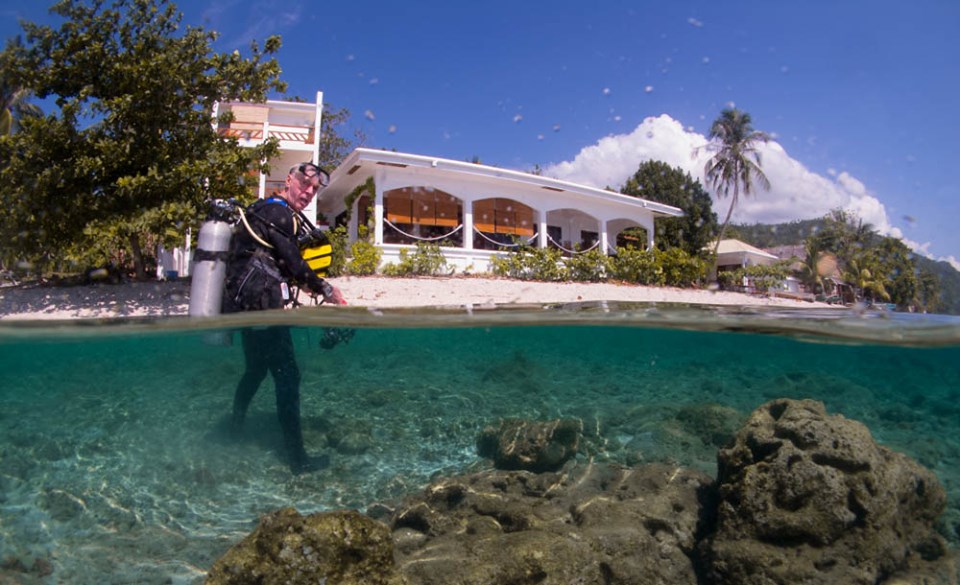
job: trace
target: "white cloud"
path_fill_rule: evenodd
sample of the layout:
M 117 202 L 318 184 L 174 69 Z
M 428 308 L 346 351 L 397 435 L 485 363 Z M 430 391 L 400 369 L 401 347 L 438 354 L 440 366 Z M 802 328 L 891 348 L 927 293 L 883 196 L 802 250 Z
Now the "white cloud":
M 837 207 L 852 210 L 883 234 L 902 236 L 890 223 L 884 206 L 861 181 L 845 172 L 829 177 L 814 173 L 789 155 L 779 143 L 772 141 L 760 146 L 762 169 L 772 185 L 770 191 L 759 190 L 749 196 L 741 196 L 732 220 L 741 223 L 774 223 L 821 217 Z M 640 163 L 647 160 L 659 160 L 688 172 L 712 192 L 704 180 L 704 164 L 712 154 L 704 147 L 708 142 L 705 136 L 687 130 L 669 115 L 647 118 L 631 133 L 605 137 L 595 144 L 582 149 L 572 160 L 549 166 L 544 169 L 544 175 L 594 186 L 619 188 L 636 170 Z M 722 220 L 729 206 L 729 198 L 718 201 L 714 194 L 714 209 Z
M 882 234 L 901 239 L 910 249 L 929 258 L 948 262 L 960 271 L 960 262 L 954 257 L 935 257 L 929 250 L 931 242 L 919 243 L 906 238 L 901 230 L 891 224 L 884 205 L 863 182 L 846 172 L 828 168 L 827 177 L 813 172 L 791 157 L 779 143 L 773 141 L 759 145 L 762 167 L 771 185 L 771 191 L 760 190 L 746 197 L 741 196 L 732 221 L 739 223 L 777 223 L 822 217 L 835 208 L 851 210 Z M 648 117 L 630 133 L 608 136 L 583 149 L 570 161 L 561 162 L 544 168 L 544 175 L 601 188 L 610 187 L 617 189 L 636 171 L 640 163 L 647 160 L 658 160 L 682 169 L 701 182 L 713 197 L 713 208 L 722 222 L 729 206 L 729 197 L 719 201 L 704 180 L 704 165 L 711 155 L 706 137 L 687 129 L 667 114 L 656 117 Z

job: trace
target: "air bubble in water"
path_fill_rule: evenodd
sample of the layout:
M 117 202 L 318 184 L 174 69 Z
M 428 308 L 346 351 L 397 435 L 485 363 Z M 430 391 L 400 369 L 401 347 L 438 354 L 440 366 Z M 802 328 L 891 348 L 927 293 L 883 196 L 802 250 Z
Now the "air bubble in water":
M 372 110 L 367 109 L 364 114 L 367 119 L 372 121 L 375 120 L 375 115 L 372 111 Z

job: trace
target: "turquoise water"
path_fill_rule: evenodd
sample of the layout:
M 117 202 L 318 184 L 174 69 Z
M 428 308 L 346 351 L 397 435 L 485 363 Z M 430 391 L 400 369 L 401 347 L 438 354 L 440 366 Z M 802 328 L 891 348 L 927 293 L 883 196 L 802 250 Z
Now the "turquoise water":
M 305 512 L 346 507 L 364 509 L 414 493 L 433 477 L 487 467 L 475 454 L 477 431 L 503 417 L 580 418 L 585 422 L 585 457 L 631 464 L 667 460 L 714 472 L 717 447 L 756 406 L 777 397 L 823 400 L 829 411 L 865 422 L 880 443 L 914 457 L 937 474 L 948 490 L 949 506 L 940 528 L 955 547 L 960 543 L 960 322 L 948 317 L 625 306 L 581 305 L 560 307 L 517 307 L 483 311 L 338 311 L 335 322 L 324 312 L 253 316 L 256 321 L 222 321 L 207 325 L 235 327 L 296 319 L 294 334 L 302 376 L 302 408 L 307 449 L 332 456 L 330 469 L 294 478 L 283 462 L 271 381 L 267 380 L 251 406 L 248 433 L 240 440 L 229 438 L 224 426 L 242 366 L 241 348 L 208 345 L 211 329 L 194 327 L 185 319 L 74 324 L 0 324 L 0 577 L 15 575 L 42 583 L 200 583 L 213 561 L 252 529 L 261 513 L 289 505 Z M 351 343 L 328 350 L 318 348 L 323 324 L 359 328 Z

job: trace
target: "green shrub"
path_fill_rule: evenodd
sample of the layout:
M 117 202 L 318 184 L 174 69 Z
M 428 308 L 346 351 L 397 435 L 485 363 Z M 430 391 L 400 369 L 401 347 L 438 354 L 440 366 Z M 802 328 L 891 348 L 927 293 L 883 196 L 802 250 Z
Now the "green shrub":
M 447 262 L 438 244 L 434 243 L 418 242 L 416 248 L 412 254 L 407 248 L 400 251 L 399 264 L 389 264 L 384 267 L 384 274 L 394 276 L 418 275 L 423 276 L 449 275 L 454 270 Z
M 358 227 L 358 239 L 350 247 L 349 259 L 346 263 L 343 273 L 357 276 L 376 274 L 382 258 L 382 250 L 371 242 L 369 227 L 362 225 Z M 337 228 L 337 230 L 343 229 L 343 236 L 344 246 L 347 238 L 345 228 Z
M 645 285 L 664 285 L 665 277 L 655 251 L 638 250 L 632 247 L 626 248 L 618 248 L 617 254 L 610 259 L 610 277 L 624 281 Z
M 697 256 L 693 256 L 683 249 L 678 247 L 674 247 L 664 251 L 656 250 L 657 260 L 663 273 L 664 282 L 667 286 L 686 287 L 696 287 L 705 279 L 707 268 L 706 262 Z
M 567 280 L 568 276 L 560 250 L 549 248 L 537 248 L 524 246 L 504 257 L 492 257 L 491 262 L 491 270 L 496 275 L 505 276 L 522 280 L 557 281 Z
M 744 273 L 742 267 L 735 270 L 725 270 L 717 273 L 717 282 L 722 290 L 738 290 L 742 285 Z
M 787 277 L 789 272 L 786 267 L 779 263 L 770 266 L 756 265 L 748 266 L 745 272 L 755 289 L 765 292 L 773 289 L 780 288 Z
M 328 277 L 336 277 L 344 274 L 347 266 L 347 230 L 345 226 L 340 226 L 327 232 L 327 236 L 331 244 L 332 250 L 331 264 L 328 268 L 327 273 Z
M 721 287 L 726 290 L 739 290 L 743 285 L 745 276 L 757 292 L 766 292 L 772 289 L 780 288 L 789 274 L 789 270 L 782 262 L 770 266 L 758 265 L 752 265 L 745 268 L 739 268 L 718 273 L 717 280 Z
M 610 265 L 610 258 L 597 247 L 589 251 L 579 254 L 573 256 L 564 260 L 565 265 L 569 279 L 578 282 L 600 282 L 606 280 Z

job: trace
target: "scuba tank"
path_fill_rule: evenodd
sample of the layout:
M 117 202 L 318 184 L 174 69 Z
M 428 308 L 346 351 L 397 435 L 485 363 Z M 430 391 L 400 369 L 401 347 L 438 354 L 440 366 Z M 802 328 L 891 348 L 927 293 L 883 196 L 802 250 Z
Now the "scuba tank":
M 223 288 L 226 272 L 226 264 L 233 232 L 232 216 L 234 212 L 233 203 L 218 200 L 213 203 L 213 208 L 208 216 L 208 220 L 202 225 L 198 238 L 197 248 L 194 254 L 189 309 L 189 316 L 194 317 L 209 317 L 219 315 L 221 311 Z

